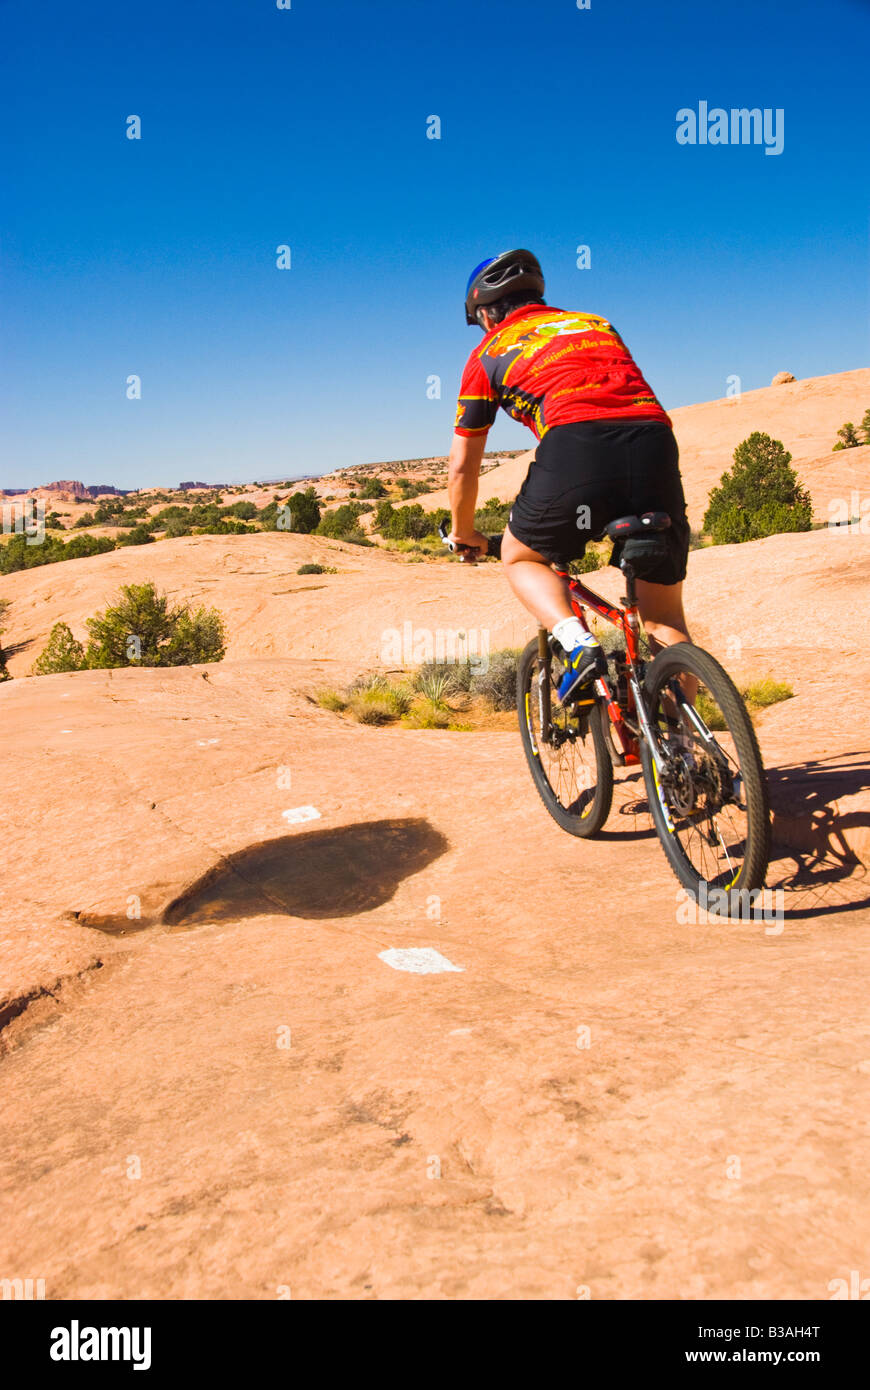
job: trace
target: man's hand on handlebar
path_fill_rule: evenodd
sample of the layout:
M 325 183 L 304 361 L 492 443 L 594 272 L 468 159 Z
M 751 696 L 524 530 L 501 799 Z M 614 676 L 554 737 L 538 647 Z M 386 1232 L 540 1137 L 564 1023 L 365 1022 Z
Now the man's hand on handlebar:
M 466 534 L 458 535 L 452 532 L 450 533 L 449 540 L 463 563 L 475 563 L 481 558 L 489 553 L 488 538 L 480 532 L 472 530 Z
M 490 552 L 488 538 L 481 533 L 474 530 L 458 535 L 449 530 L 446 523 L 442 523 L 439 528 L 440 535 L 450 550 L 459 555 L 461 562 L 474 564 L 481 558 Z

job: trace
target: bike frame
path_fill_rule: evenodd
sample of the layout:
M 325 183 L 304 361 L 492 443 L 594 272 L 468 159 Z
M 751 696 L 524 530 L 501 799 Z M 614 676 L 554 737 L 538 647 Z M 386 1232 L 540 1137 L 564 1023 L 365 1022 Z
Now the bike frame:
M 588 627 L 584 610 L 590 610 L 622 632 L 625 642 L 627 685 L 624 710 L 605 679 L 599 678 L 595 684 L 596 691 L 605 704 L 613 735 L 619 747 L 613 750 L 620 765 L 638 764 L 640 760 L 639 741 L 642 736 L 647 742 L 657 768 L 661 769 L 664 759 L 660 744 L 650 725 L 641 689 L 641 674 L 639 670 L 639 619 L 633 565 L 623 562 L 621 568 L 626 580 L 627 593 L 620 606 L 610 603 L 566 570 L 554 566 L 555 572 L 566 581 L 572 609 L 584 627 Z M 549 635 L 546 628 L 539 627 L 539 653 L 545 678 L 542 682 L 541 692 L 545 703 L 546 727 L 550 727 L 549 676 Z

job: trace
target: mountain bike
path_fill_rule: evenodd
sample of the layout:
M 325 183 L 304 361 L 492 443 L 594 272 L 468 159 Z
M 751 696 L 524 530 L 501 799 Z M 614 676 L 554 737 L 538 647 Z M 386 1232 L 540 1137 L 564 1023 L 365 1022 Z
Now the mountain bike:
M 613 520 L 603 534 L 622 543 L 620 566 L 627 585 L 622 604 L 611 604 L 562 566 L 552 566 L 565 580 L 573 612 L 587 628 L 587 612 L 615 628 L 615 642 L 595 631 L 606 651 L 608 671 L 562 705 L 556 693 L 565 668 L 565 652 L 544 626 L 521 653 L 517 676 L 517 704 L 522 742 L 533 780 L 550 816 L 567 832 L 586 839 L 600 833 L 611 809 L 615 767 L 641 765 L 652 821 L 670 865 L 680 883 L 696 897 L 700 891 L 751 892 L 763 886 L 770 853 L 770 819 L 767 784 L 755 732 L 741 696 L 723 667 L 706 651 L 687 641 L 662 649 L 653 658 L 643 657 L 635 581 L 651 570 L 666 548 L 662 534 L 671 524 L 667 513 L 654 512 Z M 499 557 L 501 536 L 488 538 L 489 553 Z

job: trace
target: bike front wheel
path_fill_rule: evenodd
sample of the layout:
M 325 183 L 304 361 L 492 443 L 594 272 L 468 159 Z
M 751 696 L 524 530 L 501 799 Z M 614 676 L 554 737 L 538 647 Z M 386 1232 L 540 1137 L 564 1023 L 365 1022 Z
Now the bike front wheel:
M 770 852 L 770 818 L 766 778 L 755 733 L 742 697 L 721 665 L 706 652 L 686 642 L 662 650 L 647 668 L 645 682 L 647 712 L 663 761 L 659 769 L 646 740 L 641 739 L 641 761 L 654 825 L 672 869 L 683 886 L 696 896 L 705 884 L 707 889 L 736 893 L 763 888 Z M 699 682 L 698 694 L 691 704 L 685 697 L 685 677 Z
M 592 698 L 562 706 L 557 697 L 557 683 L 550 659 L 542 663 L 537 639 L 532 639 L 522 654 L 517 671 L 517 704 L 522 742 L 533 780 L 549 813 L 564 831 L 579 837 L 589 838 L 600 830 L 610 811 L 613 788 L 613 769 L 604 734 L 600 701 Z M 549 691 L 550 718 L 547 725 L 544 685 Z

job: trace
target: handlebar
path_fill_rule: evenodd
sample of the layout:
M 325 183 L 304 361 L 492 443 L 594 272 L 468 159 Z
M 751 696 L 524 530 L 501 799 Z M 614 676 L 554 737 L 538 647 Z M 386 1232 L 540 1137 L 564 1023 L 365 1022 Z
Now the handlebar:
M 451 552 L 460 554 L 466 563 L 475 563 L 477 558 L 481 558 L 477 547 L 471 547 L 459 544 L 450 540 L 450 529 L 447 523 L 442 521 L 439 526 L 439 534 L 442 540 Z M 487 549 L 485 553 L 499 560 L 501 555 L 501 546 L 503 533 L 487 537 Z

